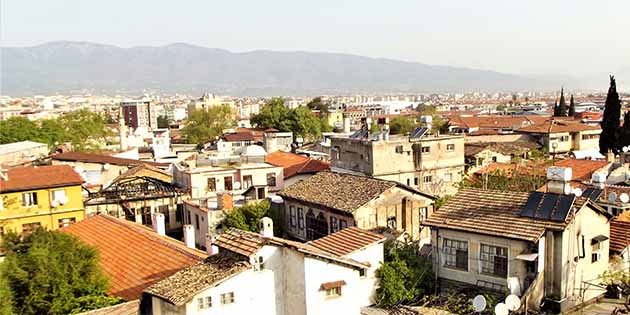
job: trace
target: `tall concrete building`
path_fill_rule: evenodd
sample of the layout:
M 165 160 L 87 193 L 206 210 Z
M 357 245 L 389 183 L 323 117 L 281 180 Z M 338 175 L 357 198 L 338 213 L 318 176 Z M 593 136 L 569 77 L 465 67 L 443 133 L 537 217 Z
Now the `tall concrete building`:
M 135 129 L 142 127 L 150 131 L 158 128 L 157 121 L 157 113 L 155 109 L 155 105 L 148 99 L 143 99 L 135 100 L 130 99 L 126 100 L 123 100 L 120 105 L 122 109 L 125 125 Z

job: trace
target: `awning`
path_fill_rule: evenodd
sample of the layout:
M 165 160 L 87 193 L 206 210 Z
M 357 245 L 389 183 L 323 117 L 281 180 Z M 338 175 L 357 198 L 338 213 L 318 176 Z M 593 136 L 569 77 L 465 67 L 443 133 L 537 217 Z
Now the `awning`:
M 516 259 L 528 261 L 535 261 L 538 257 L 538 253 L 523 253 L 516 256 Z
M 324 290 L 328 290 L 334 288 L 340 287 L 346 285 L 346 282 L 343 280 L 339 280 L 341 281 L 337 281 L 324 283 L 321 284 L 321 288 Z
M 593 238 L 592 239 L 592 245 L 602 242 L 609 239 L 609 238 L 603 235 L 598 235 Z

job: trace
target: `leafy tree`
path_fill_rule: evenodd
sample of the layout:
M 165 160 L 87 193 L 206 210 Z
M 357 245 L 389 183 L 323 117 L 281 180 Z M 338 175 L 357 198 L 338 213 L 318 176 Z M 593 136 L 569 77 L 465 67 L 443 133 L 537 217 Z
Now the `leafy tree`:
M 6 279 L 2 274 L 2 270 L 0 270 L 0 315 L 9 315 L 13 314 L 13 295 Z
M 284 106 L 284 100 L 280 98 L 273 98 L 263 106 L 259 114 L 252 117 L 251 122 L 261 128 L 275 128 L 284 131 L 289 131 L 293 132 L 294 136 L 299 136 L 307 139 L 314 140 L 320 137 L 323 126 L 326 130 L 330 130 L 329 127 L 324 127 L 324 122 L 317 118 L 308 107 L 303 106 L 290 110 Z
M 321 129 L 322 125 L 321 120 L 316 117 L 311 110 L 303 106 L 301 106 L 294 109 L 289 112 L 289 122 L 294 136 L 298 136 L 302 137 L 306 139 L 314 140 L 318 139 L 321 135 Z
M 574 98 L 573 94 L 571 94 L 570 99 L 570 103 L 568 116 L 570 117 L 574 117 L 576 113 L 575 110 L 575 105 Z
M 268 217 L 272 219 L 274 223 L 274 235 L 281 235 L 282 231 L 281 227 L 282 225 L 282 219 L 281 215 L 277 210 L 272 208 L 269 201 L 265 200 L 261 201 L 247 203 L 241 207 L 234 208 L 227 213 L 225 219 L 221 225 L 226 229 L 231 227 L 247 231 L 259 232 L 258 221 L 264 217 Z
M 624 114 L 624 122 L 620 132 L 620 147 L 629 146 L 630 146 L 630 111 L 626 111 Z
M 466 187 L 479 188 L 493 190 L 511 191 L 530 192 L 542 187 L 546 182 L 544 175 L 527 174 L 516 171 L 513 174 L 502 170 L 495 170 L 493 173 L 466 178 L 460 183 L 460 187 Z
M 171 122 L 165 115 L 161 115 L 157 117 L 157 124 L 158 128 L 168 128 Z
M 567 116 L 567 105 L 565 100 L 563 88 L 561 89 L 561 93 L 560 100 L 558 106 L 558 111 L 557 116 L 562 117 Z
M 0 122 L 0 143 L 4 144 L 9 143 L 23 141 L 27 140 L 36 141 L 41 137 L 41 133 L 36 124 L 26 118 L 22 117 L 12 117 L 8 119 Z
M 431 261 L 420 256 L 419 253 L 419 245 L 417 241 L 412 241 L 409 237 L 402 241 L 388 241 L 385 245 L 385 261 L 375 273 L 380 280 L 380 285 L 376 292 L 377 303 L 381 306 L 390 306 L 413 301 L 426 294 L 431 293 L 434 289 L 434 282 Z
M 373 121 L 370 126 L 369 132 L 372 133 L 380 132 L 380 129 L 377 123 Z
M 65 114 L 59 118 L 61 123 L 65 130 L 64 137 L 64 142 L 71 142 L 75 150 L 80 151 L 92 151 L 100 149 L 100 144 L 105 143 L 107 137 L 112 134 L 107 127 L 107 115 L 100 113 L 91 111 L 87 109 L 82 109 Z
M 391 120 L 389 126 L 390 124 L 390 130 L 391 134 L 407 134 L 412 132 L 417 126 L 411 118 L 402 116 L 400 117 L 396 117 Z
M 431 105 L 421 104 L 419 104 L 416 109 L 417 112 L 421 115 L 431 116 L 437 114 L 437 110 L 435 106 Z
M 503 104 L 499 104 L 498 106 L 497 104 L 496 110 L 500 112 L 502 112 L 506 110 L 506 106 Z
M 616 154 L 619 152 L 619 134 L 618 132 L 620 124 L 621 102 L 616 87 L 616 82 L 614 76 L 610 75 L 610 84 L 604 110 L 603 119 L 601 123 L 602 132 L 600 135 L 599 141 L 600 153 L 606 155 L 610 149 Z
M 559 117 L 560 115 L 559 109 L 558 102 L 556 101 L 553 108 L 553 116 L 555 117 Z
M 314 110 L 318 110 L 320 113 L 321 118 L 324 118 L 328 116 L 329 112 L 329 108 L 330 104 L 326 102 L 323 101 L 321 97 L 315 97 L 315 98 L 308 102 L 306 105 L 309 109 Z
M 109 306 L 121 302 L 116 298 L 108 298 L 105 294 L 107 287 L 107 280 L 101 272 L 96 249 L 85 244 L 75 237 L 71 235 L 57 231 L 49 231 L 39 228 L 31 234 L 21 238 L 15 233 L 7 233 L 3 239 L 3 248 L 6 253 L 5 260 L 0 267 L 2 277 L 12 292 L 14 302 L 13 312 L 20 314 L 62 314 L 75 313 L 85 310 Z
M 189 116 L 185 126 L 182 131 L 186 138 L 188 143 L 194 143 L 199 144 L 212 139 L 218 136 L 226 129 L 234 125 L 233 114 L 231 108 L 227 105 L 226 105 L 212 107 L 206 111 L 202 110 L 193 111 Z

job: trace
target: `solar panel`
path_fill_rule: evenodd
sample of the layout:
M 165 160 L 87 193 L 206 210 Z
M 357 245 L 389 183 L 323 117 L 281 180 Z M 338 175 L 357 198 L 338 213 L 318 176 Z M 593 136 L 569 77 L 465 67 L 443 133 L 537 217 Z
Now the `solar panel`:
M 551 217 L 552 212 L 555 208 L 557 202 L 560 195 L 556 194 L 549 193 L 545 194 L 540 208 L 540 211 L 537 213 L 536 218 L 545 219 L 550 219 Z
M 582 194 L 582 197 L 589 198 L 593 192 L 595 190 L 592 188 L 586 188 Z
M 424 136 L 427 133 L 428 129 L 429 128 L 423 127 L 418 127 L 413 130 L 410 135 L 410 138 L 420 138 Z
M 551 220 L 564 222 L 567 218 L 569 211 L 571 208 L 573 204 L 576 197 L 575 195 L 562 195 L 551 218 Z
M 599 189 L 593 189 L 593 193 L 591 195 L 590 193 L 589 199 L 592 201 L 597 201 L 602 194 L 603 192 L 603 190 Z
M 351 135 L 350 138 L 356 139 L 359 138 L 366 138 L 369 133 L 369 132 L 363 129 L 360 129 Z
M 520 214 L 521 216 L 534 218 L 536 210 L 538 207 L 538 205 L 544 194 L 541 192 L 534 192 L 530 194 L 528 199 L 523 209 Z

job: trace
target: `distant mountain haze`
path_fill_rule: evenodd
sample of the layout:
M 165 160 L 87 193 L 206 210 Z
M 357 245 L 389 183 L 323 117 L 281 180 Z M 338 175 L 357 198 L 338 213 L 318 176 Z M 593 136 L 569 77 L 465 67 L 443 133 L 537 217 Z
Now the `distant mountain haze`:
M 60 41 L 29 47 L 3 47 L 1 53 L 1 95 L 22 95 L 89 92 L 94 93 L 136 95 L 148 90 L 170 93 L 197 93 L 209 92 L 240 96 L 304 95 L 363 93 L 407 93 L 462 91 L 498 91 L 553 90 L 573 79 L 559 80 L 543 77 L 531 77 L 507 74 L 491 71 L 417 63 L 336 53 L 304 52 L 255 51 L 239 53 L 178 43 L 159 47 L 139 47 L 125 48 L 93 43 Z M 602 90 L 607 83 L 604 77 Z M 572 88 L 579 88 L 576 83 Z

